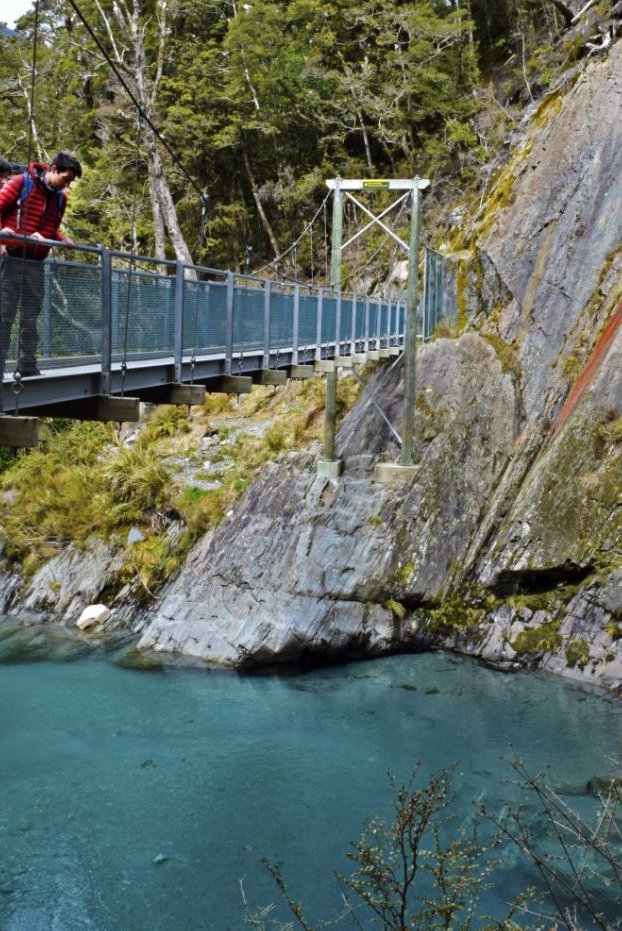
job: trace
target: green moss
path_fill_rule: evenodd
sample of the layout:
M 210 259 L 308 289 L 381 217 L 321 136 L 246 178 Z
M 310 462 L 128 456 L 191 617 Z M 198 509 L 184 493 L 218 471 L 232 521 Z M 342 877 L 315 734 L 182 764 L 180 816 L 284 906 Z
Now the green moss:
M 566 661 L 569 668 L 573 668 L 577 665 L 582 671 L 588 663 L 590 656 L 589 651 L 589 647 L 586 641 L 579 639 L 572 639 L 567 643 L 565 651 Z
M 429 632 L 437 636 L 447 637 L 455 633 L 475 629 L 482 621 L 486 613 L 484 608 L 474 606 L 457 595 L 452 595 L 439 606 L 430 610 L 427 616 L 427 628 Z
M 407 615 L 407 608 L 400 602 L 392 598 L 384 602 L 384 607 L 391 612 L 395 619 L 401 620 Z
M 413 562 L 408 562 L 403 565 L 396 566 L 388 575 L 387 580 L 389 583 L 402 589 L 406 589 L 411 579 L 415 572 L 415 566 Z
M 507 598 L 507 604 L 515 610 L 527 609 L 533 612 L 540 611 L 546 611 L 553 616 L 562 610 L 577 593 L 581 585 L 578 583 L 558 586 L 547 591 L 521 593 L 512 595 Z
M 468 324 L 468 304 L 467 300 L 468 286 L 468 276 L 469 262 L 462 259 L 459 260 L 457 272 L 457 311 L 456 328 L 457 332 L 461 332 Z
M 563 99 L 560 90 L 546 96 L 539 106 L 533 119 L 533 123 L 540 128 L 548 124 L 561 110 L 563 106 Z
M 613 620 L 607 624 L 605 629 L 607 633 L 613 641 L 618 641 L 616 640 L 622 639 L 622 625 L 618 622 Z
M 622 417 L 617 419 L 596 425 L 595 431 L 596 435 L 606 443 L 616 445 L 622 443 Z
M 554 653 L 558 651 L 562 643 L 562 638 L 559 632 L 559 620 L 537 627 L 529 628 L 521 632 L 510 645 L 517 654 L 536 655 L 542 653 Z
M 482 337 L 494 348 L 500 363 L 502 371 L 506 374 L 511 374 L 515 381 L 520 381 L 522 374 L 522 368 L 515 349 L 495 334 L 485 333 L 481 333 Z

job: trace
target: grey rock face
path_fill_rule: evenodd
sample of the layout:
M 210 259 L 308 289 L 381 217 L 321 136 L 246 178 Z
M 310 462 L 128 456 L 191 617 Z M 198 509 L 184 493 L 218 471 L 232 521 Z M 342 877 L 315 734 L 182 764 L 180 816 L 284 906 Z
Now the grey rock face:
M 117 550 L 101 541 L 93 539 L 86 550 L 79 550 L 72 546 L 65 550 L 61 550 L 57 556 L 50 560 L 29 580 L 28 585 L 20 578 L 19 587 L 14 583 L 11 589 L 3 586 L 5 601 L 4 612 L 18 615 L 24 618 L 43 622 L 53 620 L 74 624 L 86 606 L 98 600 L 114 579 L 119 566 Z
M 607 59 L 590 65 L 571 90 L 549 106 L 560 108 L 542 129 L 535 124 L 530 137 L 531 150 L 519 163 L 509 204 L 499 211 L 481 246 L 516 303 L 502 316 L 504 339 L 518 345 L 519 357 L 525 373 L 523 402 L 528 419 L 543 413 L 547 400 L 557 395 L 560 374 L 550 367 L 579 335 L 576 326 L 598 288 L 603 272 L 622 238 L 622 160 L 621 129 L 611 110 L 622 95 L 622 42 L 615 45 Z
M 477 245 L 477 269 L 466 274 L 471 283 L 480 280 L 479 305 L 470 308 L 475 319 L 485 319 L 490 342 L 470 333 L 456 341 L 439 340 L 425 347 L 418 359 L 416 478 L 410 485 L 375 487 L 369 474 L 376 459 L 396 459 L 397 446 L 389 428 L 364 398 L 346 420 L 337 443 L 347 471 L 337 484 L 316 479 L 312 464 L 287 470 L 275 466 L 252 490 L 231 520 L 198 546 L 157 610 L 146 617 L 142 645 L 232 664 L 304 656 L 307 652 L 378 651 L 437 642 L 478 655 L 506 669 L 527 661 L 580 678 L 615 682 L 619 659 L 615 630 L 619 573 L 593 581 L 595 568 L 615 560 L 622 533 L 621 506 L 622 454 L 617 434 L 602 433 L 603 422 L 622 414 L 621 340 L 612 336 L 562 425 L 552 428 L 571 383 L 563 361 L 573 358 L 580 371 L 597 349 L 599 336 L 619 295 L 620 264 L 615 252 L 622 238 L 622 212 L 611 208 L 622 200 L 622 125 L 611 117 L 611 101 L 622 94 L 622 47 L 619 43 L 606 61 L 591 65 L 570 92 L 548 104 L 554 116 L 536 120 L 512 178 L 512 191 Z M 419 614 L 457 590 L 468 600 L 471 587 L 502 600 L 512 593 L 551 591 L 540 608 L 503 603 L 482 612 L 476 629 L 434 639 L 424 621 L 399 620 L 404 611 Z M 376 376 L 373 397 L 397 429 L 401 430 L 402 368 L 398 363 Z M 531 652 L 517 653 L 528 642 Z
M 148 618 L 140 647 L 188 653 L 210 661 L 230 664 L 299 659 L 313 653 L 329 656 L 387 651 L 400 644 L 400 629 L 388 604 L 393 598 L 412 605 L 439 598 L 454 568 L 462 561 L 487 496 L 505 464 L 514 437 L 515 397 L 512 379 L 504 373 L 492 347 L 473 333 L 458 342 L 439 341 L 426 347 L 420 358 L 420 399 L 418 403 L 418 480 L 411 486 L 384 487 L 355 472 L 335 483 L 315 476 L 315 462 L 301 459 L 285 468 L 272 464 L 231 518 L 195 547 L 183 570 L 168 589 L 154 616 Z M 338 443 L 345 460 L 382 455 L 391 443 L 390 430 L 364 398 L 349 416 Z M 377 397 L 386 404 L 386 414 L 398 421 L 402 366 L 393 366 L 377 386 Z

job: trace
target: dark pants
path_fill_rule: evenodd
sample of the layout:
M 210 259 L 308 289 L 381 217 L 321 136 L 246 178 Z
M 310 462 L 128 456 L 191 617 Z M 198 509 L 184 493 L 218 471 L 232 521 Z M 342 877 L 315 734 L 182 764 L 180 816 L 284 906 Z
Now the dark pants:
M 11 333 L 15 319 L 19 311 L 19 326 L 16 349 L 17 367 L 22 374 L 32 372 L 36 369 L 36 356 L 38 341 L 37 322 L 41 311 L 44 289 L 44 269 L 43 262 L 38 260 L 24 260 L 19 257 L 10 257 L 4 254 L 0 261 L 0 371 L 4 371 L 11 344 Z

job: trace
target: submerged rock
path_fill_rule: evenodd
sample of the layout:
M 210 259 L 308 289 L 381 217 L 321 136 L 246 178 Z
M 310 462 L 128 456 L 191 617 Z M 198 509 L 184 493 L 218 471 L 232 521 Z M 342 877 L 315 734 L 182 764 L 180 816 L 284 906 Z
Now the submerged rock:
M 17 623 L 0 623 L 0 664 L 9 664 L 44 661 L 63 662 L 78 658 L 88 653 L 91 648 L 82 638 L 63 628 L 56 626 L 23 626 Z

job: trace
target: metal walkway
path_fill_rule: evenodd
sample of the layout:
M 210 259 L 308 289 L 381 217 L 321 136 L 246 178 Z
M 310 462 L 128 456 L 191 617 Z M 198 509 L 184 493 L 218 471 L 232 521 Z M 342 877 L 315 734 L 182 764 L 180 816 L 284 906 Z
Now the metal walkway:
M 304 377 L 329 359 L 348 365 L 347 360 L 364 361 L 363 355 L 394 355 L 404 343 L 405 303 L 271 280 L 92 247 L 76 246 L 80 261 L 67 261 L 55 258 L 40 262 L 0 258 L 20 265 L 20 274 L 43 274 L 43 301 L 38 323 L 38 376 L 15 380 L 19 339 L 16 323 L 4 365 L 0 414 L 121 419 L 132 410 L 128 403 L 110 407 L 112 399 L 136 399 L 159 402 L 197 403 L 201 390 L 242 391 L 252 382 L 278 384 L 287 376 Z M 426 282 L 420 325 L 423 339 L 430 335 L 431 322 L 440 318 L 438 299 L 431 296 L 441 291 L 439 261 L 430 274 L 426 256 Z M 192 390 L 182 390 L 182 386 L 197 386 Z

